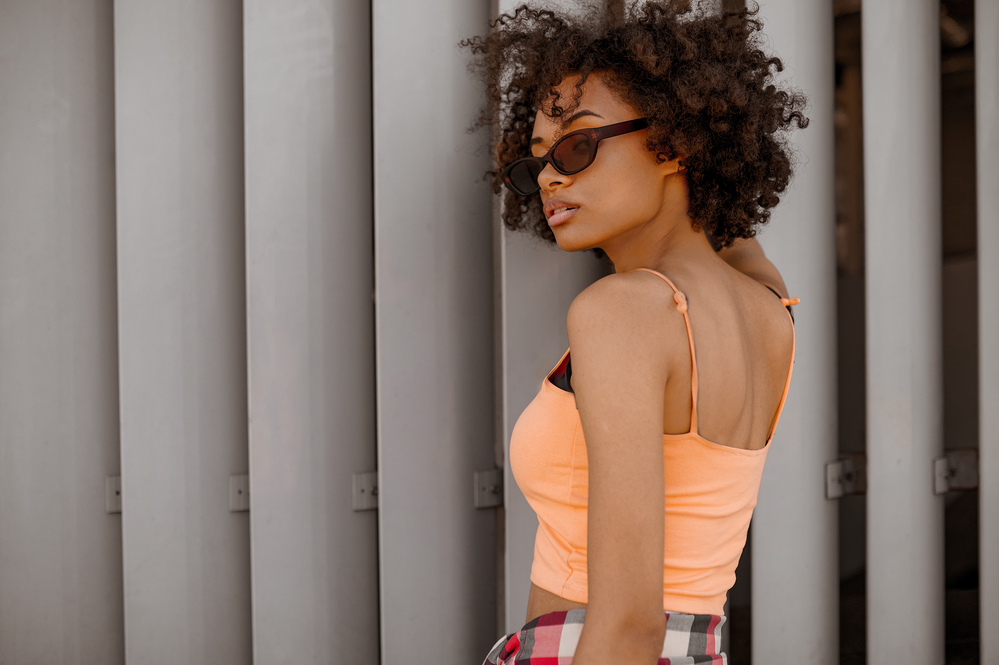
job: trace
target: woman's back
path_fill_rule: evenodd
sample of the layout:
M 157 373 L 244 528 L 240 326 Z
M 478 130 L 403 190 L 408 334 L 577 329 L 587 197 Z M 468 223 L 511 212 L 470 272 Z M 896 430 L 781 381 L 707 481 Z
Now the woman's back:
M 643 269 L 611 278 L 633 282 L 621 292 L 644 301 L 630 306 L 652 310 L 662 321 L 663 336 L 645 341 L 652 346 L 668 346 L 671 371 L 665 387 L 665 420 L 683 421 L 675 432 L 667 426 L 662 438 L 664 493 L 662 501 L 666 536 L 663 557 L 663 608 L 669 610 L 697 614 L 721 614 L 727 591 L 731 588 L 757 496 L 769 435 L 776 423 L 789 380 L 793 349 L 793 328 L 778 299 L 760 285 L 735 283 L 726 297 L 701 311 L 714 313 L 715 335 L 698 336 L 693 301 L 661 273 Z M 573 390 L 554 375 L 571 369 L 568 354 L 543 383 L 541 391 L 519 420 L 511 441 L 511 463 L 518 483 L 540 519 L 531 578 L 536 587 L 572 604 L 560 605 L 557 600 L 534 593 L 534 613 L 580 606 L 589 600 L 587 525 L 589 509 L 589 461 Z M 701 399 L 692 409 L 692 393 L 706 393 L 700 369 L 704 355 L 728 356 L 733 371 L 721 378 L 736 389 L 713 391 L 714 408 L 732 412 L 734 417 L 712 419 L 729 425 L 728 438 L 717 440 L 704 436 Z M 769 411 L 761 419 L 752 394 L 765 391 L 777 394 Z M 788 338 L 787 357 L 754 344 L 779 346 L 783 334 Z M 772 385 L 768 381 L 775 363 L 783 361 L 779 377 Z M 766 317 L 772 315 L 783 319 L 783 326 L 770 326 Z M 719 287 L 706 278 L 700 284 L 714 294 Z M 710 353 L 699 352 L 699 341 L 707 338 Z M 738 312 L 731 299 L 745 304 Z M 767 300 L 756 302 L 754 296 L 765 294 Z M 734 315 L 722 309 L 727 306 L 736 309 Z M 727 279 L 723 271 L 715 279 Z
M 722 445 L 753 450 L 766 446 L 785 389 L 793 348 L 793 326 L 781 301 L 765 286 L 717 259 L 704 266 L 678 262 L 671 267 L 669 278 L 686 298 L 697 371 L 696 405 L 692 403 L 693 364 L 684 321 L 667 302 L 662 305 L 664 330 L 669 330 L 669 346 L 672 371 L 664 391 L 664 434 L 678 434 L 693 431 L 708 440 Z M 663 289 L 659 279 L 648 279 L 649 300 L 658 301 L 664 299 L 656 290 L 665 291 L 665 300 L 673 300 L 672 289 Z M 696 414 L 695 427 L 691 427 L 691 413 Z

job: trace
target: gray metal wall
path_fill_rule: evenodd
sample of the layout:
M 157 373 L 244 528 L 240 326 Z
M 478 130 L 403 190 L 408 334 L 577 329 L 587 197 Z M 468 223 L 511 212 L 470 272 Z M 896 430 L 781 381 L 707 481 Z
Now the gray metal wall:
M 122 663 L 123 659 L 121 516 L 105 513 L 105 477 L 118 475 L 118 380 L 115 259 L 115 187 L 113 19 L 110 0 L 36 1 L 0 2 L 0 418 L 0 663 Z
M 939 9 L 938 2 L 891 0 L 865 7 L 863 22 L 863 101 L 865 118 L 892 117 L 894 121 L 864 135 L 865 203 L 868 442 L 869 467 L 867 564 L 868 658 L 871 663 L 905 662 L 935 664 L 944 658 L 943 497 L 933 495 L 931 484 L 933 459 L 943 453 L 943 434 L 940 148 Z M 890 645 L 880 638 L 884 635 L 906 636 Z
M 980 590 L 980 609 L 981 663 L 999 662 L 999 507 L 999 377 L 999 247 L 999 3 L 994 0 L 979 0 L 975 3 L 976 117 L 978 218 L 979 370 L 981 489 L 979 494 Z
M 378 597 L 377 511 L 353 511 L 351 474 L 375 470 L 372 236 L 370 18 L 366 4 L 343 0 L 246 0 L 244 10 L 247 315 L 252 578 L 254 662 L 259 665 L 349 663 L 378 663 Z
M 460 38 L 488 30 L 488 3 L 451 0 L 428 3 L 402 3 L 373 0 L 373 37 L 376 333 L 379 489 L 379 533 L 382 660 L 387 663 L 477 662 L 496 640 L 496 511 L 475 509 L 473 502 L 473 473 L 494 469 L 492 196 L 481 176 L 489 166 L 485 132 L 467 132 L 482 103 L 481 90 L 466 71 L 467 56 L 457 51 Z
M 178 5 L 149 1 L 115 3 L 115 104 L 117 172 L 118 306 L 126 661 L 132 663 L 247 663 L 251 660 L 248 515 L 228 511 L 228 477 L 247 471 L 246 348 L 243 230 L 242 60 L 241 5 L 237 0 L 216 0 Z
M 788 66 L 788 82 L 808 95 L 810 126 L 791 135 L 798 163 L 794 179 L 760 239 L 768 255 L 780 269 L 792 296 L 801 298 L 796 324 L 796 354 L 792 387 L 768 457 L 752 529 L 752 653 L 755 661 L 769 663 L 839 663 L 838 605 L 837 504 L 826 499 L 822 467 L 837 458 L 836 335 L 834 153 L 833 116 L 834 105 L 833 18 L 827 2 L 770 0 L 761 4 L 761 14 L 773 49 Z
M 536 520 L 510 475 L 505 453 L 513 424 L 565 347 L 564 313 L 575 295 L 608 269 L 588 254 L 568 255 L 501 228 L 482 173 L 490 164 L 483 133 L 466 133 L 483 99 L 456 43 L 516 3 L 264 0 L 157 3 L 147 0 L 0 0 L 0 660 L 4 663 L 239 663 L 280 664 L 477 662 L 501 632 L 521 626 L 526 605 Z M 870 662 L 894 662 L 903 648 L 913 662 L 939 662 L 943 620 L 940 503 L 932 494 L 932 461 L 940 447 L 938 88 L 935 72 L 936 5 L 879 5 L 866 15 L 865 102 L 899 119 L 867 137 L 869 449 L 869 635 L 896 635 L 890 643 L 871 642 Z M 761 9 L 774 47 L 791 65 L 787 75 L 812 98 L 812 127 L 794 138 L 804 165 L 762 240 L 801 303 L 794 388 L 767 469 L 753 536 L 754 658 L 767 662 L 836 662 L 835 503 L 823 499 L 823 464 L 835 458 L 830 17 L 822 2 L 767 1 Z M 977 16 L 981 454 L 982 663 L 995 660 L 998 604 L 996 488 L 996 232 L 996 2 L 980 2 Z M 474 508 L 472 473 L 501 467 L 506 477 L 504 511 Z M 353 477 L 376 472 L 378 510 L 356 510 Z M 250 513 L 231 510 L 232 478 L 248 475 Z M 115 513 L 114 477 L 120 474 L 122 514 Z
M 487 29 L 488 9 L 455 2 L 430 12 L 375 4 L 375 28 L 367 4 L 329 2 L 69 3 L 6 0 L 0 4 L 0 128 L 2 132 L 0 403 L 0 659 L 5 662 L 266 663 L 395 662 L 444 617 L 456 634 L 448 660 L 478 658 L 493 641 L 496 623 L 496 511 L 473 507 L 472 473 L 494 468 L 492 197 L 479 175 L 488 167 L 481 134 L 466 134 L 481 102 L 456 41 Z M 381 405 L 382 555 L 379 567 L 377 510 L 356 511 L 352 478 L 376 468 L 375 398 Z M 375 264 L 378 268 L 381 390 L 375 393 Z M 250 513 L 233 509 L 233 480 L 248 476 Z M 377 137 L 378 241 L 375 245 L 373 140 Z M 429 77 L 413 52 L 432 60 L 443 76 Z M 405 659 L 436 663 L 440 649 Z M 372 116 L 372 93 L 383 99 L 383 113 Z M 371 61 L 382 64 L 374 90 Z

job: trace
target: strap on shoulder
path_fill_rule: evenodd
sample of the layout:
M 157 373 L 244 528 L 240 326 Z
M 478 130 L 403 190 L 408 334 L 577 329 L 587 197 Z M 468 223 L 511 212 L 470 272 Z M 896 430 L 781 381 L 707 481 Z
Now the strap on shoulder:
M 786 308 L 791 318 L 792 324 L 794 323 L 794 315 L 791 306 L 799 304 L 801 299 L 797 298 L 785 298 L 781 296 L 779 292 L 764 283 L 763 286 L 772 292 Z
M 695 348 L 690 321 L 688 314 L 688 305 L 686 297 L 669 279 L 662 274 L 654 270 L 646 268 L 637 268 L 636 270 L 647 272 L 657 276 L 667 283 L 674 292 L 674 300 L 677 309 L 683 316 L 688 337 L 691 360 L 691 400 L 690 433 L 697 434 L 697 412 L 698 380 Z
M 796 339 L 794 318 L 789 305 L 797 304 L 801 301 L 797 298 L 786 299 L 781 297 L 781 301 L 785 306 L 788 312 L 792 327 L 792 347 L 791 358 L 782 395 L 767 436 L 767 443 L 768 445 L 775 431 L 781 415 L 788 393 L 794 364 Z
M 688 312 L 688 306 L 686 296 L 665 276 L 654 270 L 646 268 L 636 268 L 639 270 L 653 274 L 665 281 L 673 291 L 677 309 L 683 315 L 688 337 L 691 357 L 691 398 L 692 402 L 690 432 L 697 435 L 697 406 L 698 384 L 695 347 Z M 781 398 L 776 412 L 773 418 L 767 437 L 768 444 L 775 431 L 784 407 L 788 393 L 794 365 L 796 341 L 794 325 L 794 317 L 790 306 L 799 304 L 800 300 L 796 298 L 785 298 L 771 288 L 767 286 L 780 300 L 787 310 L 792 326 L 792 350 L 790 362 Z

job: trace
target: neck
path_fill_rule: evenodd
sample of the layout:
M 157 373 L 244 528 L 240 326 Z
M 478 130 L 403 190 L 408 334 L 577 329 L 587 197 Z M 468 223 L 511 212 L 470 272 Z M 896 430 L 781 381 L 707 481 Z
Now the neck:
M 615 266 L 615 272 L 622 273 L 642 267 L 658 269 L 668 266 L 679 258 L 714 257 L 715 253 L 703 231 L 693 229 L 692 222 L 687 213 L 688 208 L 686 196 L 674 205 L 664 207 L 656 217 L 622 235 L 609 240 L 601 247 Z

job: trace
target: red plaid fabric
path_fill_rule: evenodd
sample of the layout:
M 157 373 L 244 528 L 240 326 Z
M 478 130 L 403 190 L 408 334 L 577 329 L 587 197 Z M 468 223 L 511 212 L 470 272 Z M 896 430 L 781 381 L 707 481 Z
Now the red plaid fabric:
M 546 614 L 530 622 L 517 632 L 503 637 L 490 651 L 483 665 L 570 665 L 582 630 L 586 609 L 577 609 Z M 726 655 L 720 652 L 721 627 L 726 619 L 722 616 L 667 613 L 667 629 L 658 665 L 727 665 Z

